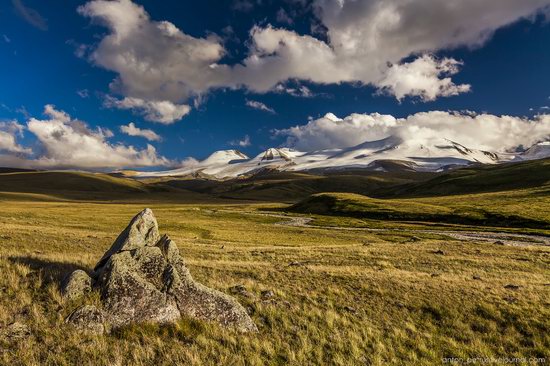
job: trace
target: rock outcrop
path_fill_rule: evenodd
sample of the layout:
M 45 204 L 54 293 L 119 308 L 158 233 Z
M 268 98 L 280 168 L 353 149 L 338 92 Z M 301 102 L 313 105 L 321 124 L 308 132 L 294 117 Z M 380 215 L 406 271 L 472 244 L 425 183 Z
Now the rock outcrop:
M 73 311 L 66 320 L 66 322 L 73 325 L 77 329 L 84 332 L 95 334 L 104 334 L 107 328 L 107 324 L 104 312 L 92 305 L 85 305 Z
M 62 285 L 62 293 L 65 298 L 70 300 L 74 300 L 83 296 L 92 290 L 92 279 L 85 271 L 81 270 L 76 270 L 69 275 L 64 281 Z
M 160 237 L 157 222 L 151 210 L 146 208 L 134 218 L 96 265 L 90 279 L 92 287 L 100 292 L 103 309 L 102 313 L 99 309 L 86 309 L 85 314 L 92 314 L 92 323 L 99 317 L 96 311 L 100 311 L 106 322 L 115 328 L 131 323 L 152 322 L 167 323 L 177 321 L 182 315 L 202 320 L 217 322 L 221 325 L 243 332 L 257 331 L 256 327 L 244 308 L 232 297 L 216 290 L 211 289 L 195 281 L 192 277 L 175 243 L 166 235 Z M 75 271 L 66 282 L 63 293 L 70 294 L 69 298 L 76 298 L 87 291 L 84 274 Z M 82 319 L 87 319 L 79 313 L 73 313 L 66 321 L 85 329 Z

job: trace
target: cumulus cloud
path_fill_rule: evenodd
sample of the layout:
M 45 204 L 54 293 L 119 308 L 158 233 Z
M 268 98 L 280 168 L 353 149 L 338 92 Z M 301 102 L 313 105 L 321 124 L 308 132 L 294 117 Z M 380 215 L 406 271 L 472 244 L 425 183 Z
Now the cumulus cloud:
M 0 121 L 0 151 L 12 153 L 17 153 L 28 154 L 32 153 L 32 150 L 28 148 L 25 148 L 18 144 L 16 138 L 23 135 L 24 127 L 15 121 Z
M 321 118 L 310 121 L 306 124 L 275 131 L 275 135 L 287 137 L 286 145 L 305 151 L 351 147 L 367 141 L 376 141 L 392 136 L 400 137 L 407 143 L 422 145 L 431 145 L 440 143 L 445 139 L 451 140 L 472 148 L 497 152 L 512 150 L 522 146 L 528 147 L 538 142 L 550 140 L 550 115 L 540 115 L 532 119 L 508 116 L 497 116 L 489 114 L 481 114 L 435 111 L 414 114 L 404 118 L 395 118 L 394 116 L 375 113 L 371 114 L 352 114 L 342 119 L 338 118 L 333 114 L 328 114 Z
M 120 100 L 107 95 L 104 102 L 105 106 L 114 108 L 131 110 L 143 116 L 145 120 L 165 124 L 171 124 L 182 119 L 185 115 L 189 113 L 191 109 L 189 105 L 181 104 L 176 104 L 169 101 L 147 100 L 130 97 L 126 97 Z
M 424 101 L 432 101 L 441 96 L 453 96 L 470 91 L 471 86 L 467 84 L 456 85 L 449 76 L 456 74 L 461 63 L 453 59 L 447 58 L 438 60 L 429 55 L 424 55 L 409 63 L 406 63 L 393 65 L 387 69 L 382 79 L 377 82 L 381 93 L 387 93 L 395 96 L 398 100 L 402 100 L 406 96 L 417 96 Z
M 165 21 L 152 21 L 143 7 L 128 0 L 118 0 L 112 1 L 94 0 L 78 8 L 78 12 L 107 27 L 110 32 L 99 43 L 90 56 L 91 62 L 119 74 L 111 86 L 114 91 L 129 97 L 151 100 L 162 100 L 178 103 L 187 98 L 198 95 L 212 87 L 222 84 L 223 72 L 216 64 L 226 52 L 217 37 L 196 38 L 183 33 L 172 23 Z
M 141 129 L 135 126 L 135 124 L 131 122 L 127 125 L 124 125 L 120 127 L 121 132 L 122 132 L 130 136 L 137 136 L 142 137 L 150 141 L 161 141 L 162 139 L 160 136 L 153 131 L 149 129 Z
M 229 142 L 230 145 L 233 146 L 247 147 L 251 146 L 251 140 L 249 135 L 245 135 L 242 139 L 238 140 L 234 140 Z
M 110 30 L 89 56 L 93 63 L 119 74 L 112 84 L 112 90 L 127 97 L 182 103 L 216 88 L 244 88 L 260 93 L 272 91 L 278 85 L 288 80 L 306 80 L 311 82 L 327 84 L 350 82 L 374 86 L 401 99 L 407 96 L 418 97 L 422 100 L 432 100 L 438 97 L 455 95 L 470 90 L 468 85 L 456 85 L 450 78 L 459 68 L 461 62 L 451 59 L 438 59 L 429 55 L 441 50 L 462 47 L 478 47 L 484 44 L 496 30 L 522 18 L 530 17 L 538 11 L 547 11 L 550 0 L 501 0 L 496 7 L 494 0 L 464 0 L 460 1 L 420 0 L 413 1 L 391 0 L 314 0 L 312 5 L 318 21 L 326 33 L 324 37 L 318 38 L 269 25 L 255 26 L 251 30 L 247 57 L 234 66 L 220 63 L 226 53 L 221 38 L 213 35 L 202 38 L 187 35 L 170 22 L 152 20 L 143 7 L 128 0 L 94 0 L 78 8 L 80 13 L 106 26 Z M 236 4 L 244 10 L 255 2 L 238 0 Z
M 273 108 L 269 107 L 265 104 L 261 102 L 253 100 L 246 100 L 246 106 L 251 107 L 249 108 L 255 109 L 274 114 L 276 114 L 275 110 Z
M 51 105 L 46 105 L 44 112 L 47 118 L 42 120 L 31 118 L 27 123 L 27 130 L 35 135 L 39 147 L 34 156 L 25 158 L 15 154 L 0 155 L 0 164 L 13 166 L 39 168 L 70 168 L 93 169 L 156 166 L 171 166 L 172 162 L 165 158 L 158 155 L 154 147 L 150 145 L 143 149 L 138 149 L 118 143 L 112 143 L 107 140 L 113 135 L 111 131 L 100 128 L 92 129 L 83 122 L 72 118 L 65 112 L 56 109 Z

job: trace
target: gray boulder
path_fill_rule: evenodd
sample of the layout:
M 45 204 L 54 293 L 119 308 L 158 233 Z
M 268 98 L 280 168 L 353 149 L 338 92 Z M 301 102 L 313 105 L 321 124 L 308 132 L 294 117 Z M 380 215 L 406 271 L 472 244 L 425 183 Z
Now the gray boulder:
M 136 322 L 172 322 L 178 320 L 181 316 L 174 298 L 167 295 L 164 289 L 164 273 L 167 263 L 158 247 L 144 247 L 128 252 L 121 252 L 113 255 L 102 270 L 102 274 L 98 281 L 105 310 L 109 313 L 112 326 L 118 326 Z
M 240 305 L 236 299 L 224 293 L 207 287 L 199 283 L 194 280 L 180 255 L 176 245 L 165 235 L 159 243 L 162 250 L 167 256 L 169 264 L 166 269 L 166 292 L 175 298 L 176 302 L 181 314 L 199 319 L 216 322 L 226 327 L 234 328 L 242 332 L 253 332 L 257 331 L 256 326 L 244 308 Z
M 84 332 L 94 334 L 101 334 L 105 333 L 107 329 L 106 325 L 106 321 L 104 313 L 96 307 L 92 305 L 85 305 L 73 311 L 65 321 L 73 326 L 77 329 Z
M 242 332 L 257 331 L 256 327 L 244 308 L 232 297 L 216 290 L 211 289 L 195 281 L 192 277 L 175 243 L 167 236 L 159 237 L 157 222 L 151 210 L 147 208 L 135 217 L 97 264 L 94 273 L 94 287 L 99 290 L 106 319 L 112 326 L 117 327 L 132 323 L 152 322 L 161 323 L 175 322 L 183 316 L 214 322 L 226 327 L 233 328 Z
M 73 272 L 65 279 L 61 290 L 63 297 L 69 300 L 74 300 L 84 296 L 84 295 L 92 290 L 92 279 L 85 271 L 81 270 L 77 270 Z
M 146 208 L 132 219 L 128 226 L 126 228 L 117 238 L 111 247 L 103 256 L 97 264 L 94 270 L 97 270 L 104 265 L 113 254 L 124 251 L 128 251 L 146 246 L 153 246 L 158 242 L 159 238 L 158 224 L 151 209 Z

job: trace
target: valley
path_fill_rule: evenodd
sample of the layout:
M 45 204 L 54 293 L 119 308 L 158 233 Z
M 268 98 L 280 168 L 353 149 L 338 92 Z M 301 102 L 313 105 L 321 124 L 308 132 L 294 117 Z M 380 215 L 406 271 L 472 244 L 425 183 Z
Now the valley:
M 339 365 L 438 364 L 443 357 L 502 357 L 530 355 L 541 358 L 548 357 L 550 258 L 550 201 L 547 159 L 516 164 L 472 167 L 439 173 L 382 172 L 354 172 L 350 175 L 319 175 L 291 172 L 272 172 L 233 181 L 208 180 L 203 178 L 134 179 L 98 173 L 68 172 L 10 172 L 0 174 L 0 268 L 3 274 L 0 284 L 0 363 L 110 365 L 123 363 L 169 365 L 177 363 L 195 365 L 332 364 Z M 171 325 L 146 324 L 123 327 L 107 335 L 84 335 L 65 324 L 65 319 L 83 300 L 66 300 L 60 293 L 60 281 L 75 268 L 90 271 L 131 217 L 147 206 L 155 212 L 161 229 L 177 243 L 183 259 L 198 281 L 234 297 L 245 307 L 259 332 L 243 335 L 207 322 L 184 318 Z M 99 305 L 99 299 L 92 295 L 84 301 Z M 491 179 L 507 189 L 496 191 Z

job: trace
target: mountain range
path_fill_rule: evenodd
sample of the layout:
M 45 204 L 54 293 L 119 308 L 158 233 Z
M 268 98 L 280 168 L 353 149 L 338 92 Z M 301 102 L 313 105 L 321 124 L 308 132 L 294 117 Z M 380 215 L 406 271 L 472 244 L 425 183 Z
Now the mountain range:
M 270 148 L 252 158 L 237 150 L 226 150 L 216 151 L 203 161 L 190 163 L 180 168 L 173 170 L 137 173 L 139 177 L 187 176 L 211 179 L 227 179 L 250 176 L 265 171 L 339 171 L 359 169 L 382 172 L 396 169 L 423 172 L 438 172 L 474 164 L 496 164 L 506 162 L 532 160 L 550 157 L 550 142 L 540 142 L 521 152 L 496 152 L 473 149 L 451 140 L 443 139 L 427 144 L 421 144 L 408 142 L 397 136 L 391 136 L 380 140 L 367 142 L 351 147 L 340 149 L 331 149 L 305 152 L 287 148 Z

